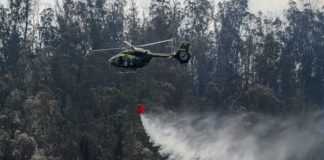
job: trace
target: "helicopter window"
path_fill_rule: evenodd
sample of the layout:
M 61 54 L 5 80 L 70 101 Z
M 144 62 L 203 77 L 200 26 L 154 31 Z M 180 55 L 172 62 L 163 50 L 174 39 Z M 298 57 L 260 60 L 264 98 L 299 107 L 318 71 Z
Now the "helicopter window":
M 127 56 L 122 57 L 124 58 L 124 63 L 123 64 L 124 66 L 128 66 L 129 60 L 127 57 Z
M 120 66 L 122 66 L 127 67 L 129 65 L 130 61 L 130 59 L 126 56 L 122 56 L 118 57 L 116 63 Z
M 118 57 L 118 62 L 117 62 L 119 65 L 123 65 L 124 63 L 124 58 L 122 57 Z
M 133 60 L 129 59 L 129 65 L 132 66 L 133 66 Z

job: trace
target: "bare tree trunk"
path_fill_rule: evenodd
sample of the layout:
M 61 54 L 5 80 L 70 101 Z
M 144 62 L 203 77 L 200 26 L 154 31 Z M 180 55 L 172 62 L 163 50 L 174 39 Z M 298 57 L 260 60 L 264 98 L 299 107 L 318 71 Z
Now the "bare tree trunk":
M 25 2 L 26 6 L 25 13 L 25 23 L 24 38 L 24 42 L 26 46 L 27 39 L 28 27 L 29 23 L 28 19 L 29 21 L 29 14 L 30 4 L 30 0 L 26 0 Z

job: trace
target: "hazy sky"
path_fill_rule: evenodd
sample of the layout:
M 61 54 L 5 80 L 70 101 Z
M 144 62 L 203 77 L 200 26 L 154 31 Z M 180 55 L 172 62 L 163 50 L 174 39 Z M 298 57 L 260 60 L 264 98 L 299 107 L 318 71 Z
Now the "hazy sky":
M 250 0 L 250 11 L 251 11 L 255 13 L 261 10 L 262 11 L 266 13 L 270 13 L 279 14 L 279 12 L 286 8 L 287 8 L 289 0 Z M 150 0 L 136 0 L 137 3 L 140 8 L 148 8 Z M 324 0 L 308 0 L 314 2 L 314 5 L 315 3 L 317 7 L 324 5 Z M 54 0 L 40 0 L 40 2 L 44 5 L 48 4 L 49 3 L 53 3 L 56 1 Z M 7 0 L 0 0 L 0 4 L 5 4 Z M 221 1 L 223 0 L 214 0 L 212 1 L 217 2 Z M 182 1 L 184 0 L 180 0 L 178 1 Z
M 258 11 L 256 10 L 269 11 L 275 11 L 284 9 L 287 6 L 288 0 L 250 0 L 250 7 L 253 12 Z M 148 6 L 150 1 L 151 0 L 137 0 L 139 5 L 142 6 Z M 224 0 L 212 0 L 216 3 Z M 178 1 L 182 1 L 184 0 L 180 0 Z

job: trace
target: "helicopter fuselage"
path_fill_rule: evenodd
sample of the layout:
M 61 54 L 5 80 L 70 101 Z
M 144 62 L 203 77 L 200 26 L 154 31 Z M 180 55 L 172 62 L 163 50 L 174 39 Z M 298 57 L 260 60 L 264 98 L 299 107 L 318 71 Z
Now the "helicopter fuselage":
M 134 48 L 136 49 L 126 50 L 121 52 L 109 59 L 109 63 L 114 66 L 116 67 L 127 68 L 132 68 L 136 69 L 137 68 L 141 68 L 145 66 L 150 62 L 153 57 L 153 56 L 149 54 L 150 52 L 151 51 L 140 48 Z

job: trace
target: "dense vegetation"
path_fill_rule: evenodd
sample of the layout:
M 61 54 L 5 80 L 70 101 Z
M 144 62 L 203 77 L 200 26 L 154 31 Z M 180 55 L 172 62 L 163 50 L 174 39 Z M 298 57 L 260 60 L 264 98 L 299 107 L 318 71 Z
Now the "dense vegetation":
M 91 160 L 102 159 L 161 159 L 149 142 L 141 126 L 141 123 L 133 108 L 139 102 L 145 102 L 147 110 L 161 112 L 170 110 L 204 112 L 214 109 L 224 113 L 245 112 L 259 112 L 275 116 L 292 114 L 303 117 L 312 112 L 321 110 L 324 104 L 324 11 L 311 8 L 311 4 L 305 3 L 299 8 L 294 0 L 289 2 L 289 7 L 282 18 L 266 18 L 262 13 L 254 14 L 248 12 L 248 0 L 228 0 L 215 5 L 208 0 L 188 0 L 182 5 L 176 0 L 151 0 L 148 16 L 141 18 L 134 0 L 127 1 L 131 7 L 125 11 L 126 0 L 107 1 L 103 0 L 63 0 L 63 5 L 44 9 L 38 15 L 37 4 L 32 0 L 9 0 L 9 6 L 0 6 L 0 159 L 9 160 L 33 159 L 38 160 L 81 159 Z M 171 38 L 176 37 L 176 43 L 163 46 L 150 47 L 158 52 L 168 50 L 182 41 L 190 41 L 193 60 L 187 65 L 181 65 L 175 60 L 154 59 L 147 67 L 132 73 L 121 73 L 106 62 L 112 54 L 100 54 L 86 55 L 89 49 L 117 47 L 123 45 L 123 39 L 138 44 Z

